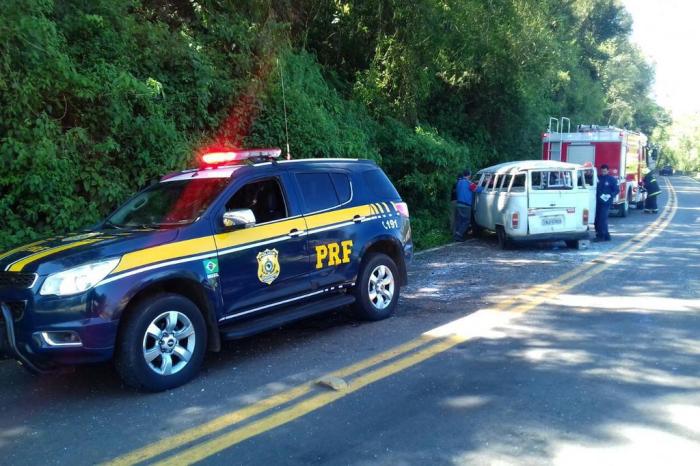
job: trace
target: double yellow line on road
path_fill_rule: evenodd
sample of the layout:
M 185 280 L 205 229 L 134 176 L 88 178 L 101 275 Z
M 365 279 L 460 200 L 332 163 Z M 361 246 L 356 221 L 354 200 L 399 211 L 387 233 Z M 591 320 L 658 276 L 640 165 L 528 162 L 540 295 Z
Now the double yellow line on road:
M 221 416 L 206 423 L 161 440 L 110 461 L 110 465 L 129 465 L 160 460 L 159 464 L 190 464 L 207 458 L 246 440 L 290 422 L 374 383 L 407 369 L 442 353 L 472 338 L 469 332 L 448 324 L 399 346 L 336 371 L 329 375 L 344 378 L 355 377 L 349 380 L 348 388 L 341 391 L 318 391 L 313 381 L 293 387 L 243 408 Z M 557 296 L 585 282 L 640 250 L 669 225 L 676 211 L 676 190 L 666 181 L 671 196 L 660 217 L 633 238 L 608 252 L 605 260 L 595 259 L 543 284 L 533 286 L 518 295 L 499 302 L 490 308 L 480 310 L 466 317 L 496 317 L 492 322 L 505 323 L 507 318 L 524 313 Z M 242 423 L 260 415 L 249 423 Z

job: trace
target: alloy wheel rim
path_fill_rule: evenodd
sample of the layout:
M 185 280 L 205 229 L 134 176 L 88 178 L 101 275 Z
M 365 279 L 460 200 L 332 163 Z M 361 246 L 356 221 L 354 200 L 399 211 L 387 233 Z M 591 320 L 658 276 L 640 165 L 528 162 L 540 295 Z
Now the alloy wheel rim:
M 143 340 L 143 356 L 150 370 L 161 376 L 173 375 L 181 371 L 190 362 L 196 343 L 196 334 L 192 323 L 186 315 L 177 311 L 167 311 L 156 317 L 147 328 Z
M 378 265 L 370 274 L 368 285 L 368 295 L 373 307 L 379 310 L 386 309 L 392 303 L 395 290 L 395 283 L 393 274 L 390 268 L 385 265 Z

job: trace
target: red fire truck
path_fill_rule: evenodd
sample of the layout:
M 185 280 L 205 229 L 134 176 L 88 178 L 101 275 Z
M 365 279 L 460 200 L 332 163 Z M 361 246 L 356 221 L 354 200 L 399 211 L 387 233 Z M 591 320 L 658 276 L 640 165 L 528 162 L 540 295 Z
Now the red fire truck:
M 543 160 L 557 160 L 581 164 L 591 164 L 598 168 L 604 164 L 608 164 L 611 175 L 618 177 L 620 192 L 614 199 L 613 208 L 621 216 L 627 216 L 630 206 L 641 210 L 645 197 L 645 192 L 640 188 L 645 169 L 654 162 L 649 157 L 647 138 L 644 134 L 610 126 L 586 125 L 578 125 L 575 132 L 571 131 L 570 119 L 563 117 L 561 119 L 550 118 L 547 132 L 542 135 L 543 148 L 542 153 Z

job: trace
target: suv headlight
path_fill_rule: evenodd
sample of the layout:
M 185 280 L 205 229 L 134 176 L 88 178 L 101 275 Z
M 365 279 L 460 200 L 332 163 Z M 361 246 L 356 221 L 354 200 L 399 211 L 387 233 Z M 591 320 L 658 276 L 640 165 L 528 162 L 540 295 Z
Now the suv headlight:
M 118 257 L 113 259 L 90 263 L 60 272 L 49 275 L 43 284 L 40 291 L 40 295 L 54 295 L 63 296 L 75 294 L 83 292 L 91 288 L 101 281 L 111 272 L 115 269 L 120 260 Z

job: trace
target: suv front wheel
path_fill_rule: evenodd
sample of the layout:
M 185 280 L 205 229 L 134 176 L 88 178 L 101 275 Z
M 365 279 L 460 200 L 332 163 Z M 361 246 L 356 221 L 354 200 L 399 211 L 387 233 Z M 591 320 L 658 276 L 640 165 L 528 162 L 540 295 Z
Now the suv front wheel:
M 152 391 L 162 391 L 182 385 L 192 379 L 198 372 L 202 364 L 207 344 L 206 324 L 202 315 L 197 306 L 187 298 L 176 294 L 159 294 L 138 302 L 129 312 L 121 329 L 115 360 L 117 370 L 126 384 L 132 387 Z
M 366 258 L 361 268 L 355 288 L 355 294 L 356 300 L 353 307 L 355 315 L 361 319 L 374 321 L 384 319 L 392 315 L 399 299 L 400 288 L 397 280 L 399 276 L 397 266 L 389 256 L 379 253 L 375 253 Z

